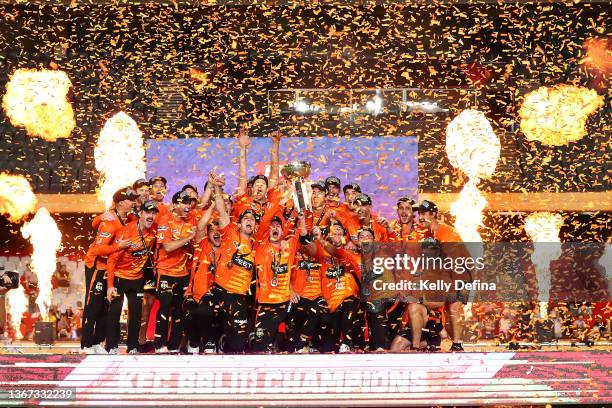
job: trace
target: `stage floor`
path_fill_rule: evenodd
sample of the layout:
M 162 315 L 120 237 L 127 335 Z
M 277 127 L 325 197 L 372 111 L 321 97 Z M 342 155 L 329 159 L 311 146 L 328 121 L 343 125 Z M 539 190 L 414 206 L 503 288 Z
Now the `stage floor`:
M 509 352 L 419 353 L 272 355 L 122 355 L 108 356 L 72 354 L 0 354 L 0 405 L 26 405 L 157 406 L 161 405 L 238 406 L 294 405 L 299 406 L 368 406 L 522 404 L 612 404 L 612 354 L 608 345 L 590 349 L 581 348 L 577 351 L 551 351 Z

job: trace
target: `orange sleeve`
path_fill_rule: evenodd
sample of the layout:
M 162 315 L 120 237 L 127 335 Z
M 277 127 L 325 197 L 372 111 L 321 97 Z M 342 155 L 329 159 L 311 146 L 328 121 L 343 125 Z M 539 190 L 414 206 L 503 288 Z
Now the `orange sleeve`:
M 97 230 L 99 226 L 102 222 L 102 214 L 98 214 L 92 221 L 92 225 L 93 229 Z
M 338 248 L 335 255 L 342 265 L 352 268 L 355 274 L 361 282 L 362 275 L 361 268 L 354 256 L 350 252 L 343 248 Z
M 119 246 L 115 243 L 111 243 L 115 237 L 116 228 L 110 222 L 102 221 L 99 225 L 98 231 L 93 245 L 90 250 L 91 255 L 98 256 L 104 256 L 109 255 L 119 250 Z

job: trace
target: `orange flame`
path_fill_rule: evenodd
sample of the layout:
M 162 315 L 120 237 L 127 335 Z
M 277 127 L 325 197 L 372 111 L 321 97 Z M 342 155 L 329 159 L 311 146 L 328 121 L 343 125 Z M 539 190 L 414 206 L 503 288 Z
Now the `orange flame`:
M 8 307 L 11 316 L 10 323 L 11 326 L 15 331 L 17 339 L 21 339 L 24 337 L 21 331 L 21 322 L 22 316 L 24 312 L 27 308 L 28 302 L 24 289 L 20 286 L 19 288 L 14 289 L 7 292 L 6 297 L 8 301 Z
M 24 225 L 21 230 L 23 237 L 31 241 L 33 248 L 31 267 L 38 279 L 38 283 L 40 291 L 36 301 L 40 309 L 43 320 L 47 320 L 48 310 L 51 304 L 52 288 L 51 279 L 56 269 L 56 251 L 61 247 L 61 234 L 54 220 L 46 208 L 41 207 L 37 212 L 32 220 Z
M 579 62 L 598 71 L 605 75 L 610 75 L 612 72 L 612 47 L 610 47 L 611 38 L 589 38 L 584 43 L 583 48 L 585 51 L 585 57 Z
M 10 222 L 17 223 L 26 215 L 34 212 L 36 205 L 36 198 L 29 182 L 23 175 L 13 175 L 5 173 L 0 173 L 0 214 L 6 214 Z
M 529 140 L 539 141 L 546 145 L 555 146 L 565 145 L 573 141 L 579 140 L 587 134 L 586 127 L 587 118 L 604 105 L 604 98 L 595 91 L 587 88 L 568 85 L 558 85 L 550 88 L 542 87 L 526 95 L 519 111 L 521 122 L 520 126 L 521 130 Z
M 464 172 L 469 178 L 457 201 L 451 204 L 451 214 L 455 216 L 456 220 L 454 225 L 463 240 L 469 242 L 482 242 L 478 229 L 482 224 L 483 217 L 482 212 L 486 206 L 486 200 L 477 188 L 480 178 L 488 178 L 494 173 L 501 149 L 500 142 L 484 113 L 476 110 L 465 110 L 452 120 L 447 129 L 446 150 L 450 163 Z
M 108 120 L 101 131 L 94 153 L 96 169 L 102 173 L 101 183 L 97 192 L 99 200 L 104 202 L 106 206 L 110 206 L 114 192 L 120 188 L 130 185 L 135 181 L 145 176 L 145 153 L 142 134 L 134 120 L 124 112 L 119 112 Z
M 18 69 L 11 77 L 7 85 L 7 90 L 2 103 L 3 108 L 14 126 L 25 128 L 30 137 L 41 137 L 49 141 L 54 141 L 60 138 L 68 138 L 76 125 L 73 109 L 66 97 L 72 84 L 66 73 L 62 71 L 25 69 Z

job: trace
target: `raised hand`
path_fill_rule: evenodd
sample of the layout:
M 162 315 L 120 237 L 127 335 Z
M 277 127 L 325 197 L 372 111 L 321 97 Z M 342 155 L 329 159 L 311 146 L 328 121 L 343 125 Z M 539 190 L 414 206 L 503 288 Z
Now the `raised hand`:
M 241 126 L 239 132 L 238 138 L 239 146 L 244 149 L 249 147 L 251 143 L 249 135 L 249 131 L 247 127 L 243 126 Z

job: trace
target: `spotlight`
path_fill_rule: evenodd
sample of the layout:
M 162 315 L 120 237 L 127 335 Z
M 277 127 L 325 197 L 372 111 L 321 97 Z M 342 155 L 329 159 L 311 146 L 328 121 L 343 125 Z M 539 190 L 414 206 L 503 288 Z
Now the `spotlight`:
M 436 113 L 447 112 L 448 110 L 438 106 L 437 102 L 432 102 L 424 101 L 420 102 L 412 101 L 406 101 L 405 104 L 408 110 L 414 112 L 432 113 Z
M 377 91 L 376 95 L 371 99 L 366 102 L 366 110 L 369 112 L 375 114 L 373 115 L 378 115 L 382 110 L 383 100 L 378 91 Z

